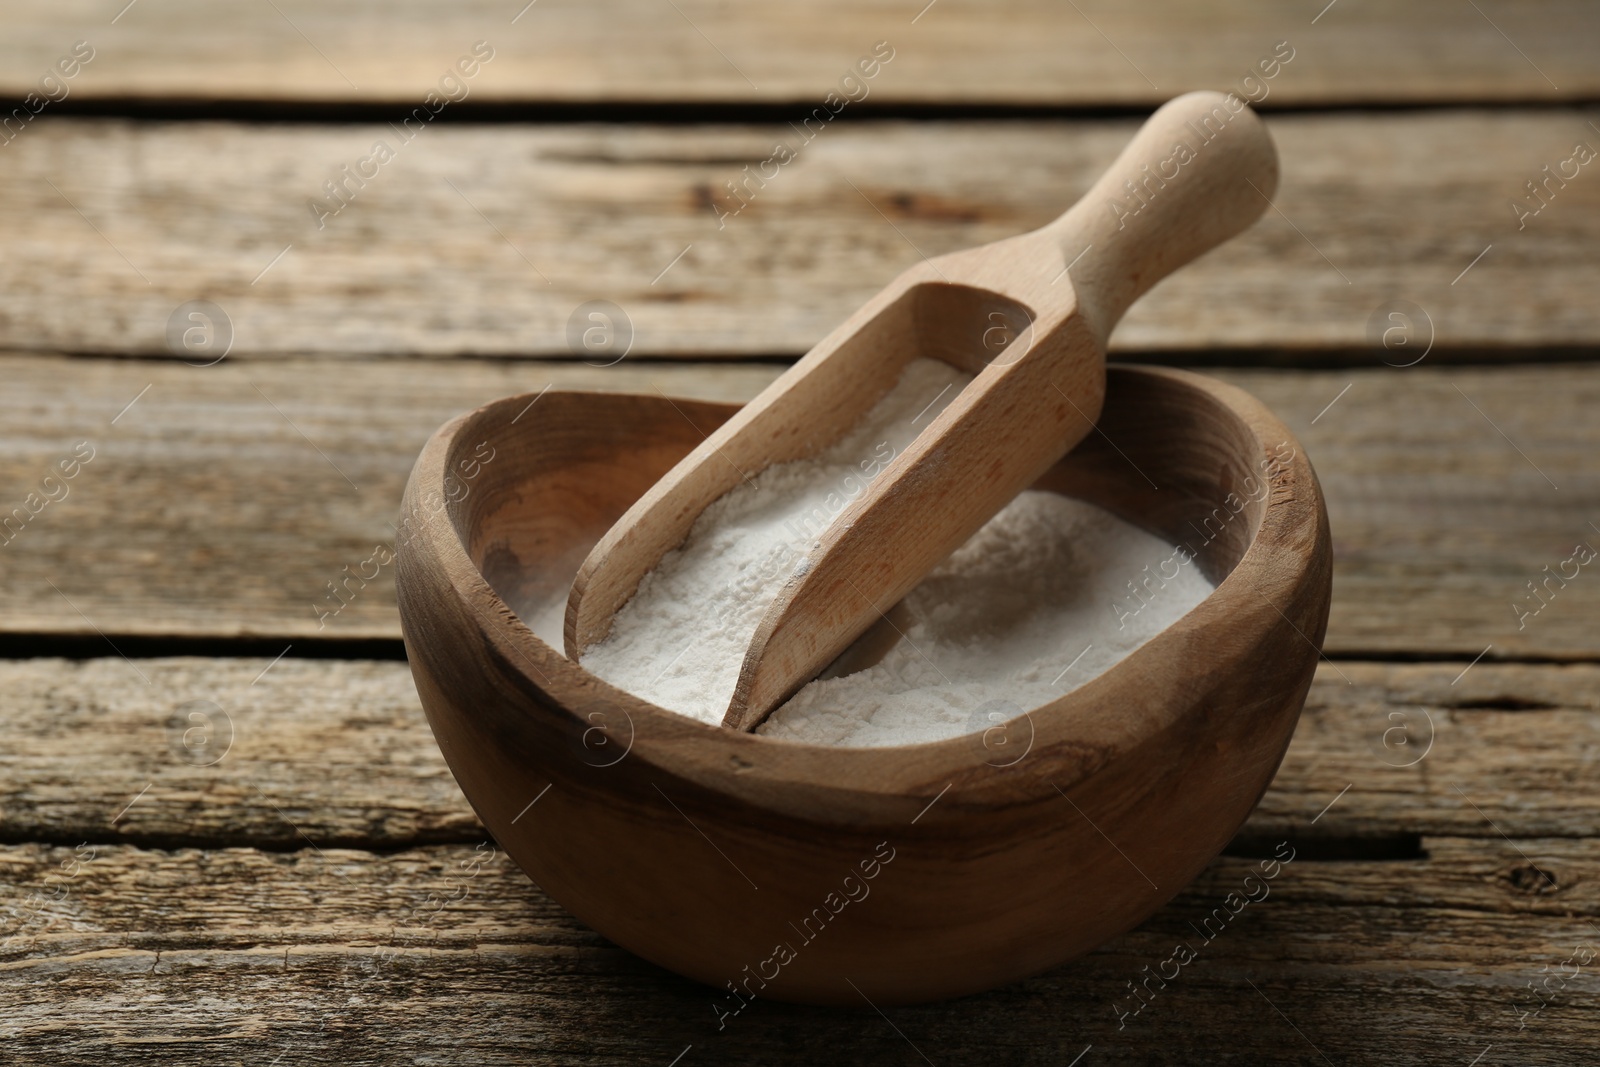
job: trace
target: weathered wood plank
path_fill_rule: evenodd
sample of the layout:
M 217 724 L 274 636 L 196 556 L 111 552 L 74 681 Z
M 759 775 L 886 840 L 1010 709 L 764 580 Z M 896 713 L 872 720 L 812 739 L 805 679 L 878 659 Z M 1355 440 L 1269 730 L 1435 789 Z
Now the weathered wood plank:
M 235 354 L 573 355 L 568 324 L 580 303 L 605 298 L 626 312 L 635 356 L 800 354 L 918 257 L 966 247 L 1042 225 L 1082 194 L 1132 135 L 1135 121 L 842 123 L 805 145 L 795 127 L 440 126 L 403 143 L 393 125 L 263 126 L 43 119 L 2 152 L 0 197 L 13 208 L 0 248 L 0 348 L 168 354 L 168 324 L 180 304 L 206 298 L 225 309 Z M 1278 204 L 1248 233 L 1156 287 L 1130 314 L 1112 342 L 1120 351 L 1309 348 L 1343 353 L 1370 367 L 1385 353 L 1369 344 L 1369 325 L 1401 297 L 1421 306 L 1409 347 L 1386 354 L 1392 364 L 1411 360 L 1433 334 L 1436 349 L 1594 345 L 1600 341 L 1600 309 L 1588 296 L 1600 282 L 1600 179 L 1572 158 L 1577 141 L 1600 147 L 1600 136 L 1577 112 L 1502 111 L 1276 116 L 1270 122 L 1284 161 Z M 1546 165 L 1576 176 L 1550 179 L 1547 207 L 1520 222 L 1511 205 Z M 350 171 L 344 209 L 333 216 L 323 183 L 364 159 L 369 181 Z M 797 158 L 760 169 L 783 138 Z M 381 140 L 396 156 L 381 167 L 370 155 Z
M 5 462 L 7 511 L 23 504 L 45 475 L 83 439 L 96 451 L 58 503 L 48 503 L 0 549 L 0 576 L 17 597 L 2 627 L 12 633 L 140 633 L 196 636 L 399 637 L 390 566 L 331 619 L 319 614 L 340 607 L 327 588 L 361 566 L 379 544 L 392 544 L 400 490 L 427 435 L 450 417 L 499 396 L 556 387 L 653 391 L 745 401 L 782 370 L 775 364 L 706 369 L 632 362 L 605 369 L 581 365 L 289 363 L 194 367 L 98 360 L 11 359 L 5 363 L 11 388 L 0 401 L 8 434 L 19 437 Z
M 270 659 L 23 660 L 0 663 L 0 677 L 10 678 L 4 701 L 9 746 L 0 760 L 6 787 L 0 837 L 6 840 L 121 839 L 218 845 L 251 844 L 277 848 L 352 846 L 395 847 L 414 843 L 481 840 L 485 833 L 453 780 L 423 716 L 406 664 L 396 662 L 302 660 L 289 656 L 273 665 Z
M 89 99 L 126 98 L 280 101 L 416 102 L 471 42 L 486 38 L 497 51 L 471 100 L 557 102 L 623 101 L 756 102 L 820 101 L 846 69 L 878 39 L 891 40 L 898 53 L 871 98 L 888 102 L 1080 105 L 1151 103 L 1187 89 L 1235 84 L 1279 39 L 1291 39 L 1297 52 L 1293 67 L 1270 85 L 1274 104 L 1585 99 L 1600 89 L 1591 58 L 1600 30 L 1591 7 L 1571 0 L 1517 4 L 1484 0 L 1482 13 L 1440 0 L 1394 6 L 1348 3 L 1317 18 L 1321 5 L 1286 7 L 1263 0 L 1215 0 L 1199 6 L 1174 0 L 1066 5 L 1024 0 L 993 4 L 849 3 L 839 0 L 772 7 L 687 1 L 676 6 L 626 0 L 587 4 L 547 0 L 523 12 L 521 3 L 317 3 L 295 0 L 266 5 L 218 5 L 188 0 L 143 6 L 115 18 L 121 5 L 13 0 L 2 9 L 10 29 L 0 56 L 5 95 L 20 95 L 71 40 L 88 37 L 101 52 L 75 92 Z
M 466 844 L 380 855 L 358 852 L 148 851 L 122 846 L 89 851 L 16 845 L 0 849 L 0 885 L 17 910 L 0 961 L 7 1010 L 0 1024 L 8 1052 L 31 1061 L 153 1063 L 184 1056 L 219 1062 L 326 1063 L 330 1055 L 356 1062 L 671 1063 L 906 1062 L 1063 1064 L 1092 1045 L 1094 1062 L 1161 1064 L 1220 1063 L 1464 1064 L 1493 1045 L 1497 1062 L 1579 1063 L 1600 1038 L 1600 1021 L 1586 1003 L 1594 982 L 1600 843 L 1557 840 L 1506 842 L 1429 840 L 1430 859 L 1395 863 L 1319 863 L 1299 857 L 1263 882 L 1259 863 L 1223 858 L 1144 926 L 1074 963 L 991 993 L 942 1004 L 878 1012 L 798 1007 L 757 1000 L 719 1029 L 715 993 L 639 961 L 570 919 L 503 858 Z M 1559 886 L 1540 892 L 1520 873 L 1527 865 L 1519 849 L 1537 855 Z M 1196 958 L 1180 967 L 1168 962 L 1181 942 Z M 1257 896 L 1230 915 L 1229 894 Z M 1547 982 L 1540 1011 L 1528 985 Z
M 1600 667 L 1588 664 L 1562 666 L 1495 664 L 1483 661 L 1463 672 L 1464 664 L 1323 663 L 1283 766 L 1241 835 L 1256 841 L 1311 835 L 1358 838 L 1398 833 L 1499 838 L 1499 834 L 1589 837 L 1600 831 L 1600 801 L 1589 788 L 1600 753 Z
M 565 364 L 230 361 L 203 369 L 148 362 L 8 357 L 0 410 L 11 444 L 0 466 L 1 516 L 24 504 L 49 468 L 85 439 L 97 450 L 59 503 L 49 503 L 0 549 L 0 632 L 19 633 L 371 638 L 399 636 L 389 567 L 333 617 L 327 587 L 392 540 L 392 523 L 405 477 L 427 434 L 451 415 L 499 396 L 544 388 L 608 388 L 745 400 L 780 372 L 778 364 L 689 366 L 628 360 L 607 369 Z M 1334 535 L 1335 591 L 1327 648 L 1342 654 L 1409 652 L 1470 658 L 1493 644 L 1488 656 L 1593 657 L 1600 655 L 1600 590 L 1584 566 L 1564 589 L 1552 581 L 1543 608 L 1525 584 L 1561 570 L 1578 541 L 1596 543 L 1600 476 L 1590 458 L 1600 446 L 1600 377 L 1582 366 L 1434 370 L 1420 368 L 1329 372 L 1218 371 L 1279 411 L 1307 447 L 1326 491 Z M 111 426 L 111 422 L 148 385 L 150 390 Z
M 1308 450 L 1326 492 L 1337 564 L 1327 648 L 1338 652 L 1431 650 L 1464 656 L 1591 657 L 1600 646 L 1600 582 L 1573 558 L 1578 543 L 1600 546 L 1600 469 L 1594 464 L 1596 423 L 1589 413 L 1600 399 L 1600 377 L 1586 367 L 1473 371 L 1420 367 L 1351 373 L 1219 372 L 1220 376 L 1255 393 L 1282 416 Z
M 0 728 L 9 741 L 0 759 L 0 779 L 7 783 L 0 812 L 0 840 L 97 841 L 281 848 L 352 846 L 386 848 L 479 840 L 484 832 L 458 790 L 427 727 L 404 662 L 299 660 L 291 655 L 272 665 L 270 659 L 194 658 L 0 661 Z M 1241 835 L 1241 847 L 1288 838 L 1307 843 L 1346 841 L 1359 851 L 1420 834 L 1495 838 L 1500 831 L 1517 836 L 1600 836 L 1600 801 L 1587 786 L 1600 755 L 1600 666 L 1477 665 L 1452 686 L 1461 664 L 1324 664 L 1282 768 Z

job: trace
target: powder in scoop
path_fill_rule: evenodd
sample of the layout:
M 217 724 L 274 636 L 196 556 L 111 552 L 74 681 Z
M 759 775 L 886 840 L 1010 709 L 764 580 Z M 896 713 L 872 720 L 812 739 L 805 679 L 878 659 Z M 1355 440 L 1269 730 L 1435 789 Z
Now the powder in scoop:
M 667 708 L 720 725 L 735 689 L 745 652 L 763 616 L 787 578 L 826 527 L 957 394 L 971 376 L 939 361 L 920 359 L 910 364 L 893 389 L 843 438 L 816 458 L 772 466 L 718 499 L 699 516 L 682 546 L 666 554 L 641 582 L 633 598 L 615 615 L 609 636 L 582 654 L 583 667 L 612 683 Z
M 905 598 L 912 625 L 880 663 L 851 675 L 810 683 L 757 728 L 768 736 L 832 745 L 868 746 L 906 744 L 955 736 L 991 727 L 997 708 L 1012 716 L 1055 699 L 1105 670 L 1195 606 L 1212 588 L 1188 558 L 1160 539 L 1088 503 L 1030 490 L 1003 509 Z M 581 657 L 590 672 L 659 705 L 710 723 L 722 722 L 750 639 L 787 577 L 825 528 L 954 397 L 971 376 L 938 361 L 919 359 L 910 364 L 896 385 L 849 434 L 817 458 L 772 466 L 706 508 L 680 547 L 666 554 L 614 618 L 612 632 Z M 1129 595 L 1134 581 L 1143 582 L 1139 599 Z

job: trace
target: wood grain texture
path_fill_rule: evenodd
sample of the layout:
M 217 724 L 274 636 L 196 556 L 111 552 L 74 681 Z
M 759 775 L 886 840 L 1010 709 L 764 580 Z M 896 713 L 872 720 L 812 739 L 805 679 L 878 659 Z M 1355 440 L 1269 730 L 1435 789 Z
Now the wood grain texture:
M 168 355 L 168 318 L 185 301 L 211 299 L 231 318 L 235 355 L 313 353 L 572 356 L 568 322 L 582 302 L 609 299 L 627 314 L 633 355 L 743 356 L 803 353 L 897 274 L 927 257 L 1036 229 L 1091 186 L 1137 127 L 1137 121 L 841 123 L 805 143 L 793 125 L 726 127 L 440 125 L 403 144 L 389 123 L 328 126 L 140 123 L 45 116 L 2 152 L 0 197 L 13 208 L 0 248 L 0 348 Z M 1436 349 L 1594 345 L 1600 338 L 1600 311 L 1588 296 L 1600 281 L 1592 246 L 1600 237 L 1600 183 L 1593 166 L 1570 163 L 1576 141 L 1600 146 L 1585 111 L 1514 111 L 1270 116 L 1283 167 L 1276 207 L 1246 234 L 1157 286 L 1131 311 L 1111 341 L 1112 351 L 1303 348 L 1344 353 L 1367 365 L 1407 362 L 1433 336 Z M 348 207 L 320 221 L 307 205 L 343 167 L 358 167 L 380 139 L 397 153 L 369 179 L 345 178 Z M 1409 320 L 1411 347 L 1389 353 L 1369 343 L 1369 324 L 1402 297 L 1423 308 Z M 1572 177 L 1522 229 L 1510 201 L 1563 163 Z M 784 138 L 797 158 L 764 166 Z
M 404 478 L 428 434 L 448 417 L 505 395 L 556 385 L 746 401 L 780 373 L 778 364 L 699 367 L 626 360 L 612 367 L 518 363 L 225 362 L 205 369 L 151 363 L 11 356 L 0 411 L 14 443 L 3 463 L 4 516 L 23 504 L 49 469 L 85 439 L 99 450 L 59 503 L 47 504 L 0 552 L 0 628 L 9 633 L 370 638 L 399 635 L 388 565 L 341 608 L 327 586 L 362 570 L 379 546 L 390 544 Z M 1532 617 L 1518 615 L 1539 605 L 1525 584 L 1560 569 L 1578 542 L 1595 543 L 1600 482 L 1590 459 L 1600 445 L 1600 379 L 1582 366 L 1436 370 L 1426 362 L 1416 368 L 1338 372 L 1218 371 L 1259 398 L 1301 439 L 1323 485 L 1334 537 L 1335 589 L 1327 646 L 1332 653 L 1419 653 L 1470 658 L 1477 655 L 1580 658 L 1600 655 L 1600 584 L 1585 566 Z M 151 389 L 112 426 L 109 421 L 148 385 Z
M 1273 104 L 1584 99 L 1600 89 L 1591 59 L 1600 31 L 1590 6 L 1570 0 L 1520 4 L 1483 0 L 1483 14 L 1440 0 L 1393 7 L 1349 2 L 1317 19 L 1320 4 L 1287 10 L 1266 0 L 1216 0 L 1200 6 L 1169 0 L 1120 5 L 1101 0 L 1073 6 L 1026 0 L 984 5 L 946 0 L 923 12 L 921 3 L 811 1 L 776 9 L 690 0 L 674 6 L 635 0 L 544 0 L 525 12 L 521 3 L 354 2 L 329 5 L 300 0 L 220 7 L 194 0 L 145 5 L 116 18 L 120 7 L 87 1 L 10 0 L 0 11 L 10 28 L 0 58 L 5 95 L 18 95 L 74 39 L 89 38 L 102 53 L 74 91 L 87 99 L 415 102 L 475 39 L 490 40 L 497 54 L 470 99 L 529 102 L 818 102 L 873 41 L 888 39 L 898 52 L 869 99 L 891 103 L 981 103 L 1067 106 L 1154 103 L 1183 90 L 1233 85 L 1282 38 L 1297 49 L 1293 64 L 1270 85 Z
M 1234 1063 L 1415 1065 L 1466 1062 L 1492 1044 L 1500 1062 L 1579 1063 L 1600 1039 L 1600 1022 L 1586 1002 L 1594 980 L 1600 844 L 1551 838 L 1508 842 L 1428 839 L 1425 861 L 1326 863 L 1296 858 L 1263 883 L 1260 863 L 1225 857 L 1144 926 L 1074 963 L 980 996 L 920 1008 L 819 1010 L 757 999 L 718 1030 L 715 991 L 667 974 L 613 947 L 559 910 L 503 857 L 465 843 L 380 855 L 359 852 L 147 851 L 121 845 L 88 852 L 31 845 L 0 848 L 0 894 L 22 917 L 9 915 L 0 972 L 7 1008 L 0 1033 L 18 1061 L 64 1063 L 277 1062 L 281 1064 L 428 1062 L 746 1063 L 889 1062 L 1062 1064 L 1092 1045 L 1095 1062 L 1158 1064 Z M 1230 916 L 1227 899 L 1250 888 L 1257 900 Z M 1198 957 L 1179 969 L 1167 963 L 1182 942 Z M 1556 882 L 1529 882 L 1527 852 Z M 1136 1015 L 1132 985 L 1148 981 L 1149 999 Z M 1527 984 L 1546 982 L 1539 1013 Z
M 780 372 L 776 365 L 720 368 L 714 373 L 666 364 L 562 365 L 428 365 L 291 362 L 247 367 L 230 361 L 211 367 L 12 357 L 7 360 L 6 425 L 36 439 L 9 457 L 5 516 L 40 490 L 41 479 L 83 439 L 96 450 L 57 503 L 48 503 L 0 549 L 0 572 L 19 594 L 10 632 L 142 633 L 192 636 L 397 637 L 391 565 L 369 564 L 380 545 L 392 545 L 405 474 L 430 433 L 446 419 L 498 397 L 546 387 L 635 390 L 745 401 Z M 149 522 L 160 528 L 139 536 L 133 529 Z M 26 380 L 36 388 L 26 399 L 17 390 Z M 361 586 L 360 573 L 378 576 Z
M 0 627 L 12 634 L 393 636 L 387 573 L 316 630 L 318 594 L 384 543 L 406 465 L 434 424 L 485 399 L 550 382 L 746 400 L 779 368 L 580 368 L 323 364 L 298 356 L 568 355 L 567 319 L 579 301 L 609 297 L 633 316 L 636 356 L 797 355 L 906 264 L 1041 223 L 1108 161 L 1131 122 L 1014 124 L 837 124 L 719 232 L 709 198 L 769 155 L 784 127 L 441 127 L 413 144 L 322 231 L 305 201 L 415 105 L 473 39 L 492 39 L 498 56 L 447 119 L 484 104 L 816 104 L 875 39 L 899 49 L 858 111 L 897 105 L 1145 106 L 1187 87 L 1229 87 L 1280 38 L 1297 47 L 1266 105 L 1594 101 L 1596 9 L 1581 3 L 1309 4 L 936 4 L 785 7 L 620 3 L 480 4 L 223 5 L 21 0 L 0 4 L 0 87 L 15 106 L 74 39 L 93 40 L 98 58 L 0 158 L 9 221 L 0 245 L 0 349 L 164 355 L 167 318 L 183 300 L 217 299 L 234 318 L 236 357 L 274 356 L 243 373 L 9 354 L 4 365 L 2 518 L 82 439 L 97 458 L 0 553 Z M 68 847 L 0 845 L 0 1061 L 70 1063 L 693 1062 L 1184 1063 L 1417 1063 L 1586 1063 L 1597 1045 L 1592 964 L 1531 1019 L 1530 988 L 1596 940 L 1595 667 L 1496 664 L 1497 656 L 1594 658 L 1598 615 L 1588 568 L 1519 629 L 1524 587 L 1591 537 L 1594 386 L 1583 372 L 1538 368 L 1516 373 L 1224 374 L 1264 396 L 1306 442 L 1328 491 L 1338 559 L 1330 649 L 1457 657 L 1449 664 L 1324 663 L 1294 747 L 1239 845 L 1365 839 L 1362 856 L 1423 833 L 1423 860 L 1295 864 L 1153 1004 L 1118 1031 L 1116 1006 L 1243 878 L 1248 862 L 1227 858 L 1146 926 L 1072 967 L 948 1006 L 848 1014 L 759 1003 L 718 1033 L 708 993 L 637 961 L 575 923 L 501 860 L 470 879 L 480 832 L 426 731 L 403 663 L 311 662 L 258 660 L 0 661 L 0 841 L 109 842 L 54 901 Z M 1520 232 L 1509 201 L 1592 136 L 1588 111 L 1273 118 L 1302 164 L 1241 257 L 1202 264 L 1204 284 L 1158 288 L 1116 339 L 1121 350 L 1364 360 L 1372 315 L 1405 296 L 1430 314 L 1440 355 L 1593 347 L 1597 187 L 1589 166 Z M 370 127 L 167 126 L 72 119 L 71 107 L 121 109 L 131 101 L 361 116 Z M 192 733 L 214 700 L 237 733 L 228 757 L 208 767 Z M 1068 143 L 1035 169 L 1020 144 Z
M 28 660 L 0 663 L 0 676 L 7 677 L 3 731 L 9 742 L 0 763 L 7 786 L 0 840 L 183 842 L 215 847 L 244 844 L 274 849 L 347 846 L 385 848 L 429 842 L 481 840 L 484 833 L 451 777 L 425 722 L 405 663 L 301 660 L 290 656 L 281 660 L 185 657 L 164 659 Z
M 393 849 L 431 842 L 476 843 L 484 832 L 456 786 L 423 717 L 408 667 L 398 662 L 302 660 L 290 654 L 261 676 L 271 659 L 182 658 L 122 659 L 0 661 L 0 731 L 9 739 L 0 766 L 7 787 L 0 813 L 0 840 L 257 847 L 275 850 L 340 846 Z M 1381 840 L 1420 834 L 1499 839 L 1495 827 L 1513 836 L 1600 837 L 1600 801 L 1587 786 L 1600 759 L 1600 667 L 1479 663 L 1462 677 L 1460 664 L 1380 664 L 1345 661 L 1321 666 L 1279 774 L 1242 832 L 1241 842 Z

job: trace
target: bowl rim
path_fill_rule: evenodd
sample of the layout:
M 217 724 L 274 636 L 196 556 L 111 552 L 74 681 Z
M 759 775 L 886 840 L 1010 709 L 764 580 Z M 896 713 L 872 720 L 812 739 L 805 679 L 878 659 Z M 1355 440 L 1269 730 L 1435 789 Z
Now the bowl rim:
M 419 456 L 406 489 L 406 512 L 420 518 L 412 535 L 397 543 L 397 553 L 436 567 L 456 600 L 520 685 L 538 694 L 522 712 L 565 717 L 565 727 L 581 732 L 599 725 L 629 758 L 760 807 L 792 811 L 800 793 L 818 817 L 857 821 L 874 802 L 904 808 L 944 797 L 969 805 L 1005 805 L 1059 793 L 1194 713 L 1194 694 L 1223 669 L 1224 655 L 1201 656 L 1183 671 L 1155 671 L 1154 665 L 1216 647 L 1215 636 L 1224 631 L 1244 637 L 1243 647 L 1253 647 L 1271 627 L 1294 626 L 1315 658 L 1322 649 L 1283 609 L 1313 581 L 1328 550 L 1325 505 L 1314 471 L 1294 435 L 1264 404 L 1239 387 L 1188 370 L 1112 363 L 1107 372 L 1116 378 L 1154 377 L 1193 392 L 1245 433 L 1267 487 L 1244 553 L 1223 580 L 1189 612 L 1092 680 L 1025 714 L 1031 730 L 1030 759 L 998 767 L 972 734 L 895 746 L 831 746 L 729 730 L 655 705 L 592 674 L 537 636 L 495 590 L 471 558 L 465 534 L 466 498 L 435 511 L 418 507 L 422 494 L 445 486 L 455 440 L 462 431 L 525 406 L 534 393 L 501 398 L 452 419 L 433 433 Z M 423 627 L 413 625 L 400 596 L 409 655 Z M 545 401 L 597 395 L 589 391 L 545 391 Z M 609 392 L 608 397 L 660 402 L 662 396 Z M 409 568 L 400 566 L 396 583 L 404 581 Z

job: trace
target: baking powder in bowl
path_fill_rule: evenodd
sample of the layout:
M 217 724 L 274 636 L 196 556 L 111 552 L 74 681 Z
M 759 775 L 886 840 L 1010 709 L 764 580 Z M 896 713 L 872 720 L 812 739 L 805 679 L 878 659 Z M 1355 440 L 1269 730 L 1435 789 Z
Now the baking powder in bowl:
M 1213 589 L 1187 553 L 1092 504 L 1031 489 L 1013 500 L 907 596 L 904 634 L 879 663 L 850 675 L 811 682 L 756 729 L 768 736 L 828 745 L 883 746 L 936 740 L 987 729 L 1001 718 L 1046 704 L 1100 674 L 1194 607 Z M 917 359 L 858 425 L 819 457 L 773 466 L 723 496 L 703 512 L 680 547 L 666 554 L 614 618 L 611 633 L 581 656 L 585 669 L 655 704 L 710 723 L 723 721 L 750 639 L 790 573 L 827 526 L 956 395 L 971 376 L 937 360 Z

